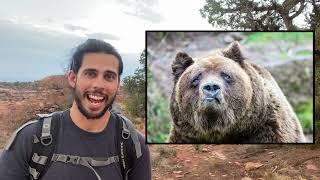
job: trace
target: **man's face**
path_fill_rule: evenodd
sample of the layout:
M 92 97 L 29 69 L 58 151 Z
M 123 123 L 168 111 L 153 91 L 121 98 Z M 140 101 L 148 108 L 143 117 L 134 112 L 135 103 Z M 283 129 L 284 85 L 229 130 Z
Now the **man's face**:
M 81 66 L 77 74 L 70 72 L 68 76 L 69 82 L 74 90 L 75 101 L 80 112 L 88 119 L 97 119 L 103 116 L 112 104 L 114 100 L 119 84 L 119 80 L 118 69 L 119 64 L 117 58 L 113 55 L 102 53 L 88 53 L 83 56 L 83 61 Z

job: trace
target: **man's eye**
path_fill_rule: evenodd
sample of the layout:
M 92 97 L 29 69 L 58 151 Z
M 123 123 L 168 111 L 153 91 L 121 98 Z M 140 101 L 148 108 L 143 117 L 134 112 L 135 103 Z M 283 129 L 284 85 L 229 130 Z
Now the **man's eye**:
M 106 80 L 115 80 L 116 79 L 116 75 L 112 74 L 106 74 L 105 77 Z
M 95 75 L 95 73 L 93 72 L 86 72 L 85 75 L 89 77 L 94 77 Z

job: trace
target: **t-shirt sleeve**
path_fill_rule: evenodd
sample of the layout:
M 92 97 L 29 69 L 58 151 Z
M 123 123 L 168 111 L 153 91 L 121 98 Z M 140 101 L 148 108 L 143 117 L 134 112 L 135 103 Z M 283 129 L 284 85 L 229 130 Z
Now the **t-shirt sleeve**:
M 36 128 L 35 123 L 34 123 L 25 127 L 21 130 L 19 132 L 16 137 L 14 142 L 9 150 L 3 150 L 3 151 L 0 156 L 0 175 L 1 179 L 8 180 L 29 180 L 29 168 L 28 161 L 31 157 L 32 145 L 32 138 Z
M 142 156 L 139 158 L 137 160 L 134 164 L 132 169 L 129 174 L 129 180 L 151 180 L 151 165 L 150 154 L 148 146 L 146 144 L 144 136 L 142 134 L 138 133 L 139 140 L 141 145 Z

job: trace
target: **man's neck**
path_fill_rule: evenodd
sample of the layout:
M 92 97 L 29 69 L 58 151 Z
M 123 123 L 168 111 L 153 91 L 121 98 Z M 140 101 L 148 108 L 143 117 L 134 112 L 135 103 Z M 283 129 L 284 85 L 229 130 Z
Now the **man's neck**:
M 70 110 L 70 116 L 75 125 L 79 127 L 81 129 L 88 132 L 92 132 L 95 133 L 103 131 L 107 125 L 109 120 L 110 114 L 110 113 L 108 110 L 101 118 L 97 119 L 87 119 L 79 110 L 76 103 L 74 101 L 73 104 Z

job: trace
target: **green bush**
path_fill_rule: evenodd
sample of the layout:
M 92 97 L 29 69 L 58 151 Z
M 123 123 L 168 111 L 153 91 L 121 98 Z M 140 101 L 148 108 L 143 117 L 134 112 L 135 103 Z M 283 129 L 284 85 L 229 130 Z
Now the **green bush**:
M 292 41 L 297 43 L 306 40 L 312 40 L 313 38 L 313 33 L 311 32 L 257 32 L 250 35 L 245 39 L 243 43 L 247 44 L 248 43 L 259 43 L 270 42 L 276 40 L 276 41 L 280 40 L 287 41 Z
M 170 114 L 168 108 L 168 103 L 165 98 L 162 97 L 153 79 L 151 72 L 148 69 L 148 88 L 147 97 L 148 95 L 147 102 L 147 118 L 148 116 L 147 124 L 148 142 L 153 143 L 163 143 L 167 140 L 171 126 L 170 122 L 171 122 Z
M 299 119 L 303 129 L 306 133 L 311 133 L 313 130 L 313 100 L 311 99 L 306 103 L 304 103 L 299 105 L 294 108 L 297 115 Z
M 124 101 L 125 110 L 127 114 L 128 114 L 132 117 L 145 117 L 145 109 L 146 105 L 145 100 L 145 69 L 143 68 L 137 68 L 134 74 L 135 75 L 125 77 L 123 80 L 123 87 L 125 91 L 126 97 Z M 144 65 L 145 63 L 145 51 L 143 51 L 140 57 L 140 64 Z

